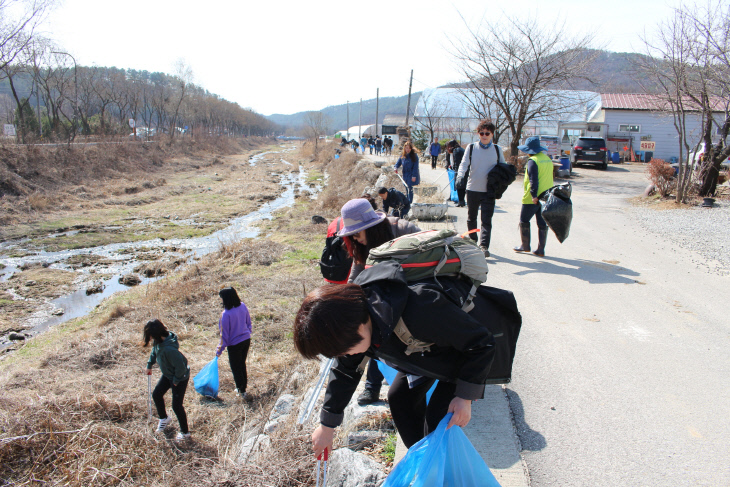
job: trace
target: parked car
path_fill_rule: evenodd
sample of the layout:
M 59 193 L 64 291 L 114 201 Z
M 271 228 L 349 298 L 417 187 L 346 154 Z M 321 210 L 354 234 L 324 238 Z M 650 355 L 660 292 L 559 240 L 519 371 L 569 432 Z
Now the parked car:
M 590 164 L 599 166 L 603 170 L 607 169 L 608 165 L 608 152 L 606 146 L 605 138 L 593 137 L 579 137 L 576 141 L 574 146 L 571 151 L 571 161 L 573 166 L 577 166 L 583 164 Z

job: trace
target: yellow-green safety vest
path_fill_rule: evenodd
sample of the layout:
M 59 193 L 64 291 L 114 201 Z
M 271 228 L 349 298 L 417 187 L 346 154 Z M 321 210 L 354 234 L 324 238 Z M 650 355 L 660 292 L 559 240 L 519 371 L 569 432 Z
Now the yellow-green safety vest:
M 537 194 L 539 195 L 554 185 L 553 178 L 553 164 L 551 159 L 543 151 L 528 158 L 536 163 L 538 170 L 538 189 Z M 533 204 L 529 178 L 526 170 L 525 169 L 524 184 L 523 183 L 524 191 L 522 204 Z

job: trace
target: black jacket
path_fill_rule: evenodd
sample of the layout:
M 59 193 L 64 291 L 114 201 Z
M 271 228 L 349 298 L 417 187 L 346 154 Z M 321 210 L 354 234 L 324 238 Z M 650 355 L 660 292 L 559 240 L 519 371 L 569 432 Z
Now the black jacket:
M 361 285 L 366 293 L 373 329 L 371 348 L 363 354 L 338 357 L 331 371 L 320 419 L 322 424 L 331 427 L 341 425 L 344 410 L 358 386 L 362 372 L 357 370 L 365 355 L 378 358 L 402 372 L 455 383 L 457 396 L 466 399 L 479 399 L 483 397 L 485 384 L 509 382 L 509 377 L 495 377 L 489 373 L 496 356 L 501 362 L 505 360 L 504 353 L 497 349 L 491 329 L 500 330 L 498 334 L 512 342 L 508 366 L 502 364 L 497 367 L 497 375 L 510 375 L 514 349 L 521 321 L 513 296 L 509 292 L 481 286 L 475 301 L 475 308 L 468 314 L 460 309 L 459 300 L 468 293 L 472 284 L 455 277 L 439 277 L 440 286 L 432 279 L 407 284 L 402 268 L 395 262 L 386 262 L 372 267 L 362 272 L 355 282 Z M 425 353 L 405 354 L 406 345 L 392 332 L 401 316 L 415 338 L 437 344 Z M 511 330 L 505 334 L 505 327 Z
M 515 181 L 517 172 L 514 165 L 503 163 L 498 163 L 489 173 L 487 183 L 487 196 L 492 197 L 499 200 L 510 184 Z
M 401 210 L 403 216 L 410 210 L 410 204 L 406 195 L 399 191 L 394 188 L 389 188 L 387 194 L 386 200 L 383 200 L 383 211 L 387 214 L 390 208 L 397 210 Z

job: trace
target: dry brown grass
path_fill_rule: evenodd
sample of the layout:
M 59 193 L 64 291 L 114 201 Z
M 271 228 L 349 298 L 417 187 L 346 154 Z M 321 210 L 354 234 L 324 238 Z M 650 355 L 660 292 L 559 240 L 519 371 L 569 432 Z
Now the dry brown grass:
M 318 270 L 309 257 L 314 242 L 321 238 L 308 221 L 309 209 L 298 209 L 269 223 L 278 232 L 269 240 L 247 240 L 222 246 L 219 252 L 206 257 L 166 278 L 112 300 L 83 320 L 54 328 L 0 363 L 0 465 L 0 485 L 61 485 L 80 486 L 113 485 L 266 485 L 279 486 L 311 485 L 314 462 L 308 440 L 309 431 L 299 431 L 292 420 L 271 436 L 272 445 L 265 455 L 240 463 L 238 451 L 246 438 L 261 432 L 275 399 L 285 391 L 297 395 L 316 372 L 317 364 L 301 362 L 292 345 L 290 336 L 292 319 L 305 292 L 322 283 Z M 214 355 L 221 306 L 217 291 L 228 284 L 235 287 L 251 312 L 253 323 L 252 344 L 248 359 L 249 391 L 255 399 L 248 404 L 233 396 L 234 383 L 224 354 L 220 361 L 221 400 L 215 403 L 202 399 L 189 384 L 185 402 L 193 441 L 181 444 L 171 441 L 178 429 L 176 420 L 166 435 L 151 434 L 157 420 L 147 421 L 147 378 L 142 374 L 150 350 L 140 347 L 142 325 L 155 316 L 177 334 L 194 376 Z M 291 380 L 295 370 L 303 380 Z
M 329 176 L 328 185 L 318 198 L 319 206 L 326 214 L 336 216 L 344 204 L 351 199 L 361 196 L 365 188 L 373 186 L 382 171 L 369 162 L 361 161 L 361 157 L 351 151 L 343 151 L 339 159 L 334 159 L 334 154 L 330 155 L 323 163 L 323 168 Z

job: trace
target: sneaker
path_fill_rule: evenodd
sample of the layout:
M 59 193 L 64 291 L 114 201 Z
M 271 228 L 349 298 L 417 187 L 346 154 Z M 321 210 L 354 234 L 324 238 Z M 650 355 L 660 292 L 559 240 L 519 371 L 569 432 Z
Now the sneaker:
M 169 424 L 172 420 L 170 417 L 165 417 L 167 418 L 160 419 L 158 425 L 156 432 L 162 432 Z
M 358 405 L 363 406 L 368 405 L 379 401 L 379 396 L 380 391 L 376 391 L 372 389 L 366 388 L 364 391 L 357 399 Z
M 485 258 L 486 258 L 490 257 L 490 253 L 487 248 L 488 247 L 480 246 L 480 250 L 484 253 Z
M 247 402 L 251 402 L 253 399 L 253 398 L 249 393 L 245 392 L 239 394 L 242 400 Z
M 187 433 L 178 432 L 178 433 L 176 436 L 175 441 L 179 442 L 182 441 L 186 441 L 190 439 L 191 438 L 191 434 L 189 432 Z

